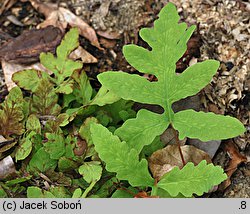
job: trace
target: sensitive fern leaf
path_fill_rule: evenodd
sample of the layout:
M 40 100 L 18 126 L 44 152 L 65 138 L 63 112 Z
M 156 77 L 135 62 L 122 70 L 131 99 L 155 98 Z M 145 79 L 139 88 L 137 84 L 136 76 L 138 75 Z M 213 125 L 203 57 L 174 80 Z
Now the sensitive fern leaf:
M 138 113 L 136 118 L 134 119 L 127 120 L 122 127 L 118 128 L 115 132 L 115 135 L 119 136 L 120 138 L 128 143 L 129 147 L 137 150 L 139 154 L 144 146 L 149 144 L 154 140 L 155 136 L 157 136 L 161 134 L 169 124 L 168 120 L 162 116 L 158 114 L 143 109 L 138 112 Z
M 98 152 L 99 156 L 106 164 L 106 169 L 111 172 L 117 172 L 117 178 L 121 180 L 127 180 L 133 186 L 153 186 L 154 182 L 153 178 L 149 174 L 147 161 L 143 158 L 140 162 L 138 153 L 135 149 L 131 149 L 125 141 L 121 142 L 118 137 L 113 135 L 108 129 L 99 124 L 91 124 L 91 130 L 92 138 L 95 146 L 95 150 Z
M 219 62 L 214 60 L 208 60 L 194 65 L 188 68 L 180 75 L 176 75 L 175 71 L 177 62 L 187 49 L 186 44 L 195 28 L 194 26 L 189 27 L 184 23 L 178 23 L 180 17 L 179 16 L 174 5 L 169 2 L 161 11 L 159 15 L 159 19 L 155 21 L 153 28 L 145 28 L 140 31 L 140 36 L 152 47 L 151 51 L 135 45 L 128 45 L 124 46 L 123 51 L 125 57 L 130 64 L 141 72 L 155 75 L 158 81 L 154 82 L 150 82 L 142 76 L 120 72 L 106 72 L 98 75 L 99 82 L 109 90 L 125 100 L 131 100 L 142 103 L 161 105 L 165 112 L 149 123 L 151 127 L 161 125 L 159 130 L 165 130 L 170 123 L 179 131 L 182 138 L 186 136 L 202 139 L 225 139 L 230 137 L 234 137 L 244 132 L 245 129 L 241 123 L 235 119 L 230 117 L 225 118 L 208 114 L 193 114 L 195 121 L 203 121 L 198 123 L 193 122 L 189 123 L 192 119 L 190 116 L 187 123 L 185 119 L 186 112 L 180 112 L 175 115 L 172 109 L 172 104 L 177 101 L 197 93 L 211 81 L 219 66 Z M 137 119 L 129 120 L 115 133 L 123 140 L 133 143 L 138 143 L 132 147 L 138 147 L 145 138 L 145 133 L 130 131 L 133 127 L 142 125 L 141 130 L 148 128 L 147 124 L 142 124 L 139 115 Z M 136 135 L 136 142 L 125 136 L 129 133 Z M 160 133 L 152 131 L 152 137 L 147 141 L 151 141 Z M 221 124 L 227 123 L 227 129 L 220 129 Z M 217 132 L 210 132 L 205 130 L 214 130 L 217 125 Z M 192 129 L 187 128 L 193 125 Z M 163 119 L 167 122 L 162 123 Z M 151 142 L 145 142 L 146 145 Z M 213 127 L 209 128 L 210 124 Z
M 158 78 L 158 82 L 150 82 L 138 75 L 131 75 L 119 72 L 106 72 L 98 76 L 99 81 L 109 89 L 115 92 L 119 96 L 125 99 L 133 100 L 138 102 L 152 104 L 157 104 L 163 107 L 171 123 L 173 117 L 173 113 L 171 106 L 174 100 L 173 99 L 177 83 L 177 76 L 175 73 L 175 65 L 179 58 L 183 55 L 186 50 L 186 44 L 195 28 L 194 26 L 187 28 L 185 23 L 178 24 L 179 16 L 174 5 L 173 4 L 169 4 L 162 9 L 159 15 L 159 19 L 155 21 L 153 29 L 142 29 L 140 32 L 140 36 L 152 47 L 152 51 L 149 51 L 141 47 L 134 45 L 130 45 L 124 46 L 123 51 L 125 57 L 130 64 L 141 72 L 153 74 Z M 214 69 L 213 74 L 217 71 Z M 203 70 L 207 70 L 206 66 Z M 204 84 L 206 85 L 210 80 Z
M 200 165 L 195 166 L 191 162 L 186 164 L 183 169 L 180 170 L 177 166 L 169 172 L 164 175 L 158 183 L 157 186 L 165 190 L 172 196 L 176 196 L 180 193 L 186 197 L 190 197 L 194 194 L 200 196 L 206 192 L 208 192 L 213 186 L 217 185 L 227 178 L 226 174 L 224 173 L 222 168 L 218 166 L 214 166 L 213 164 L 207 164 L 205 160 L 204 160 L 198 164 Z
M 189 110 L 181 111 L 177 113 L 174 118 L 174 128 L 178 130 L 180 139 L 184 139 L 186 137 L 193 138 L 197 138 L 205 142 L 210 140 L 225 139 L 231 138 L 236 136 L 240 133 L 243 133 L 245 130 L 244 126 L 235 118 L 229 116 L 217 115 L 211 112 L 207 113 L 201 112 L 197 112 L 191 109 Z

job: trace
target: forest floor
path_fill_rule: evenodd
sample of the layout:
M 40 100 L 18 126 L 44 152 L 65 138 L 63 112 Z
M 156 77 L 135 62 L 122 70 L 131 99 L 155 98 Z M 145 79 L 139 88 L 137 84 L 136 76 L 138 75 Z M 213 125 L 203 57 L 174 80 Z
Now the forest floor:
M 191 108 L 198 108 L 199 110 L 210 111 L 220 114 L 233 116 L 239 119 L 245 126 L 247 130 L 243 135 L 217 144 L 219 148 L 212 154 L 214 163 L 222 166 L 231 176 L 230 180 L 215 192 L 205 195 L 205 197 L 250 197 L 250 124 L 250 31 L 250 1 L 238 0 L 171 0 L 176 5 L 182 21 L 185 21 L 188 25 L 197 24 L 197 29 L 188 46 L 188 50 L 184 57 L 177 64 L 177 72 L 181 73 L 190 65 L 208 59 L 215 59 L 221 62 L 220 68 L 210 84 L 200 92 L 198 98 L 191 101 Z M 169 1 L 165 0 L 91 0 L 44 0 L 43 3 L 55 3 L 62 7 L 67 8 L 91 26 L 97 34 L 102 49 L 95 47 L 85 37 L 80 38 L 81 46 L 88 52 L 97 59 L 97 63 L 85 63 L 83 68 L 89 77 L 93 79 L 92 83 L 97 89 L 99 86 L 95 78 L 99 73 L 111 70 L 120 70 L 131 73 L 138 73 L 125 60 L 122 53 L 122 46 L 131 43 L 146 46 L 138 33 L 141 28 L 152 26 L 160 9 Z M 29 1 L 5 1 L 0 6 L 0 45 L 11 39 L 20 35 L 25 31 L 36 27 L 45 20 L 44 14 L 34 8 Z M 8 93 L 6 82 L 0 65 L 0 102 Z M 240 161 L 242 156 L 246 157 L 246 161 Z M 190 101 L 183 105 L 189 105 Z

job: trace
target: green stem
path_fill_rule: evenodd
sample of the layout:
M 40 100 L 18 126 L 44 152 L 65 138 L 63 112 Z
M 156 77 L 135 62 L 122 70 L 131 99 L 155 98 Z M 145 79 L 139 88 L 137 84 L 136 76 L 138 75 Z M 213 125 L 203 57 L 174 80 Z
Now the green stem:
M 89 188 L 88 186 L 82 195 L 81 198 L 86 198 L 88 194 L 93 188 L 97 182 L 98 181 L 92 181 L 90 185 L 89 184 Z
M 156 180 L 155 179 L 155 183 L 153 187 L 152 186 L 151 196 L 157 196 L 158 192 L 158 189 Z

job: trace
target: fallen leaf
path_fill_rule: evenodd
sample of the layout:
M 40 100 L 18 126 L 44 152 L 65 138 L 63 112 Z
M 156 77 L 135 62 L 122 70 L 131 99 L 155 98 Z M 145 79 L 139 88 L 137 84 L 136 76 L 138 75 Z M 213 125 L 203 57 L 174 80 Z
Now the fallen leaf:
M 40 53 L 45 52 L 50 52 L 55 53 L 56 47 L 60 44 L 62 37 L 62 33 L 59 28 L 51 26 L 41 29 L 32 29 L 24 32 L 19 36 L 7 42 L 1 46 L 0 53 L 0 59 L 6 61 L 10 63 L 29 64 L 36 62 L 39 60 Z
M 65 21 L 72 27 L 78 27 L 80 35 L 81 35 L 89 40 L 93 46 L 97 47 L 98 49 L 103 50 L 100 46 L 98 39 L 95 32 L 93 28 L 91 27 L 85 22 L 70 11 L 64 8 L 60 7 L 59 6 L 59 10 L 60 14 L 58 15 L 62 15 Z
M 12 156 L 7 156 L 7 157 L 0 161 L 0 180 L 4 179 L 6 177 L 15 172 L 15 166 L 12 158 L 10 157 Z
M 154 178 L 158 180 L 166 173 L 170 171 L 175 167 L 177 166 L 182 169 L 183 165 L 182 160 L 180 154 L 179 149 L 177 145 L 168 145 L 168 146 L 153 153 L 150 157 L 148 161 L 150 170 L 152 173 Z M 185 162 L 192 162 L 195 164 L 193 165 L 198 165 L 202 160 L 206 160 L 208 164 L 212 162 L 208 154 L 203 151 L 198 149 L 193 146 L 185 145 L 186 146 L 181 146 L 181 148 Z
M 80 46 L 72 52 L 69 56 L 69 58 L 74 60 L 81 59 L 83 63 L 97 63 L 97 59 L 93 56 Z
M 111 40 L 103 38 L 100 38 L 100 42 L 102 45 L 104 47 L 108 49 L 110 49 L 114 48 L 116 44 L 117 44 L 115 40 Z
M 0 153 L 4 152 L 8 150 L 14 146 L 17 142 L 14 140 L 13 139 L 9 140 L 8 140 L 1 135 L 0 136 Z
M 2 13 L 6 11 L 10 8 L 13 6 L 11 5 L 13 5 L 18 1 L 16 0 L 4 0 L 0 8 L 0 15 L 2 15 Z
M 98 39 L 95 32 L 93 28 L 91 27 L 85 22 L 83 20 L 67 9 L 62 7 L 58 7 L 56 6 L 58 5 L 54 4 L 43 3 L 38 0 L 21 0 L 24 2 L 29 1 L 36 10 L 41 13 L 45 16 L 45 21 L 39 25 L 41 26 L 39 27 L 45 27 L 49 25 L 52 25 L 61 29 L 65 29 L 68 23 L 71 27 L 76 27 L 79 29 L 80 35 L 81 35 L 89 40 L 94 47 L 95 45 L 98 49 L 102 50 L 98 41 Z
M 224 190 L 225 189 L 231 184 L 231 180 L 230 179 L 233 174 L 237 169 L 238 165 L 244 162 L 247 162 L 247 157 L 246 157 L 240 153 L 238 149 L 235 144 L 234 144 L 232 140 L 229 140 L 224 143 L 225 147 L 224 148 L 228 154 L 230 158 L 230 160 L 226 169 L 225 170 L 226 173 L 228 177 L 229 178 L 220 185 L 220 190 Z
M 115 32 L 101 31 L 100 30 L 98 31 L 97 32 L 98 35 L 107 39 L 113 40 L 118 39 L 120 39 L 121 36 L 120 33 Z

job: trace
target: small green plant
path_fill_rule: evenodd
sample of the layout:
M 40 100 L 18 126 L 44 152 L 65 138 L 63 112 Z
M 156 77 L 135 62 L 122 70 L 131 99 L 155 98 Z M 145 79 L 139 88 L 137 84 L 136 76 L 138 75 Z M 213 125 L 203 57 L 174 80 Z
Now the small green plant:
M 129 63 L 141 72 L 155 75 L 159 81 L 151 82 L 138 75 L 133 75 L 121 72 L 107 72 L 100 74 L 98 78 L 102 85 L 98 92 L 93 89 L 86 74 L 82 69 L 82 62 L 69 59 L 69 54 L 79 46 L 77 29 L 73 28 L 67 33 L 56 51 L 56 55 L 49 53 L 41 53 L 40 58 L 41 63 L 52 75 L 42 71 L 32 70 L 26 70 L 15 73 L 12 78 L 18 86 L 10 91 L 4 102 L 0 104 L 0 134 L 7 140 L 0 145 L 0 154 L 2 158 L 10 155 L 15 161 L 17 168 L 14 177 L 6 178 L 0 181 L 0 197 L 60 197 L 66 198 L 71 197 L 131 197 L 149 192 L 152 196 L 169 197 L 190 197 L 194 194 L 201 195 L 227 178 L 221 167 L 201 161 L 196 167 L 193 163 L 186 163 L 182 156 L 183 169 L 176 167 L 158 179 L 153 178 L 148 169 L 148 163 L 145 157 L 163 147 L 158 137 L 171 125 L 182 140 L 184 137 L 197 138 L 205 141 L 213 139 L 224 139 L 236 136 L 244 132 L 244 126 L 235 118 L 190 110 L 174 113 L 171 107 L 173 103 L 181 99 L 195 94 L 209 82 L 220 65 L 216 60 L 209 60 L 192 66 L 178 76 L 175 73 L 175 64 L 186 50 L 186 44 L 195 28 L 193 26 L 189 28 L 184 23 L 178 24 L 179 17 L 173 4 L 169 4 L 160 11 L 159 18 L 152 29 L 141 29 L 140 36 L 152 47 L 152 51 L 133 45 L 124 46 L 123 52 Z M 164 109 L 164 113 L 159 114 L 143 109 L 136 114 L 132 107 L 133 101 L 150 104 L 159 105 Z M 25 90 L 24 94 L 21 89 Z
M 41 53 L 40 58 L 41 64 L 51 72 L 51 75 L 45 72 L 36 70 L 26 70 L 15 73 L 12 77 L 13 81 L 20 87 L 14 87 L 9 93 L 4 102 L 0 104 L 0 134 L 7 140 L 0 146 L 0 154 L 2 158 L 10 154 L 21 167 L 17 169 L 15 177 L 10 179 L 1 180 L 0 185 L 0 197 L 27 195 L 27 197 L 86 197 L 95 188 L 96 197 L 106 197 L 111 194 L 107 190 L 97 193 L 102 186 L 108 180 L 108 189 L 116 181 L 103 168 L 95 150 L 90 133 L 90 124 L 95 123 L 100 123 L 112 130 L 128 118 L 134 117 L 135 113 L 131 108 L 133 103 L 129 101 L 123 100 L 116 96 L 113 92 L 109 92 L 105 87 L 99 88 L 98 94 L 91 86 L 89 80 L 85 72 L 81 70 L 82 66 L 82 62 L 69 59 L 69 54 L 79 46 L 78 37 L 78 30 L 74 28 L 67 33 L 59 46 L 57 47 L 56 56 L 51 53 Z M 42 180 L 46 177 L 53 185 L 45 190 L 42 185 L 35 183 L 33 179 Z M 27 90 L 24 97 L 20 88 Z M 106 181 L 98 183 L 102 178 Z
M 154 27 L 141 29 L 140 34 L 141 38 L 149 44 L 152 49 L 151 51 L 135 45 L 127 45 L 123 47 L 123 52 L 125 57 L 130 64 L 139 71 L 144 73 L 156 75 L 157 82 L 150 82 L 143 77 L 135 74 L 130 74 L 123 72 L 114 72 L 110 71 L 98 75 L 98 79 L 104 87 L 125 100 L 132 100 L 137 102 L 150 104 L 159 105 L 164 109 L 164 113 L 159 114 L 143 109 L 138 112 L 136 118 L 128 120 L 112 134 L 108 129 L 99 124 L 91 124 L 91 131 L 94 144 L 99 156 L 105 163 L 108 171 L 117 173 L 117 178 L 121 180 L 127 180 L 132 187 L 150 187 L 152 196 L 158 195 L 164 193 L 174 197 L 180 194 L 186 197 L 190 197 L 194 194 L 201 195 L 206 192 L 215 185 L 217 185 L 227 178 L 221 167 L 208 164 L 204 160 L 196 166 L 192 163 L 186 163 L 182 156 L 183 165 L 185 165 L 181 170 L 177 167 L 167 173 L 158 180 L 154 180 L 151 176 L 148 170 L 148 164 L 145 158 L 140 159 L 140 154 L 144 146 L 151 144 L 155 138 L 161 134 L 166 130 L 168 126 L 172 126 L 178 132 L 180 140 L 186 137 L 193 138 L 197 138 L 203 141 L 225 139 L 234 137 L 244 132 L 245 128 L 237 119 L 227 116 L 218 115 L 211 113 L 197 112 L 193 110 L 186 110 L 174 113 L 172 109 L 172 104 L 177 101 L 186 97 L 194 95 L 209 83 L 219 67 L 219 62 L 214 60 L 207 60 L 196 64 L 188 68 L 181 75 L 176 75 L 175 70 L 176 66 L 176 62 L 180 59 L 187 49 L 186 44 L 195 29 L 195 25 L 188 28 L 185 23 L 178 23 L 180 18 L 173 3 L 168 3 L 161 11 L 159 15 L 159 19 L 154 22 Z

